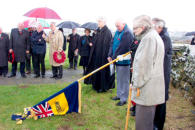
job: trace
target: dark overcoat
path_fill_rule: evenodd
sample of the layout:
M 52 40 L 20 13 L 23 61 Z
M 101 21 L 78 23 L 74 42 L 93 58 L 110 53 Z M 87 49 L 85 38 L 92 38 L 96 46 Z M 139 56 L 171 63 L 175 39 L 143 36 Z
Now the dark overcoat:
M 0 37 L 0 65 L 1 67 L 6 66 L 8 66 L 8 56 L 9 42 L 9 36 L 7 34 L 3 33 L 2 33 Z
M 18 62 L 25 62 L 26 51 L 29 51 L 30 50 L 29 35 L 28 31 L 24 30 L 22 30 L 22 33 L 19 33 L 19 31 L 16 27 L 16 29 L 12 29 L 10 37 L 10 41 L 9 48 L 12 49 L 13 49 L 15 56 L 15 61 Z

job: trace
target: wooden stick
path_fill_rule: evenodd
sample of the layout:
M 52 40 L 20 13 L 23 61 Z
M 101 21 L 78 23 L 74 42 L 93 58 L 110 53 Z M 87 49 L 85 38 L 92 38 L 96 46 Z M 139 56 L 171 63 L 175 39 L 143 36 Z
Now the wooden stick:
M 89 77 L 95 73 L 103 69 L 111 64 L 112 64 L 117 61 L 119 60 L 119 58 L 115 58 L 117 59 L 113 60 L 110 62 L 106 64 L 95 70 L 83 77 L 78 80 L 78 82 L 79 82 Z M 131 53 L 132 52 L 128 52 L 122 55 L 124 57 Z
M 129 93 L 128 102 L 128 106 L 127 110 L 126 119 L 125 130 L 129 129 L 128 128 L 128 121 L 130 116 L 128 115 L 130 114 L 131 102 L 132 88 L 131 84 L 130 83 Z
M 81 96 L 82 93 L 81 92 L 82 86 L 81 88 L 81 83 L 79 82 L 78 81 L 79 85 L 79 111 L 77 112 L 81 113 L 81 100 L 82 94 Z

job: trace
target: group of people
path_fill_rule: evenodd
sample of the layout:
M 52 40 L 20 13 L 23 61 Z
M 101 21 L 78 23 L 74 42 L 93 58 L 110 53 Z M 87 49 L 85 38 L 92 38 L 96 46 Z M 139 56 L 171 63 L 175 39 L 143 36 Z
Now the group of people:
M 20 62 L 20 68 L 21 76 L 25 78 L 25 63 L 26 57 L 30 52 L 32 55 L 34 72 L 37 79 L 41 75 L 44 79 L 45 75 L 45 64 L 44 62 L 46 50 L 46 43 L 50 44 L 49 54 L 49 58 L 52 68 L 53 78 L 60 79 L 63 75 L 63 63 L 58 63 L 54 60 L 53 55 L 56 52 L 60 53 L 66 49 L 66 39 L 69 44 L 68 56 L 70 64 L 70 69 L 77 69 L 78 55 L 81 56 L 79 65 L 83 67 L 83 75 L 85 75 L 113 60 L 118 58 L 118 61 L 111 66 L 99 71 L 84 81 L 85 84 L 92 84 L 93 89 L 99 93 L 109 91 L 107 90 L 115 88 L 115 74 L 112 69 L 116 70 L 117 78 L 117 92 L 116 96 L 111 98 L 113 101 L 120 100 L 115 104 L 118 106 L 122 106 L 126 104 L 128 99 L 130 86 L 129 84 L 132 84 L 132 102 L 133 106 L 130 111 L 132 111 L 132 115 L 136 116 L 136 130 L 151 130 L 156 129 L 161 130 L 163 129 L 166 115 L 166 101 L 169 99 L 168 94 L 170 78 L 172 50 L 172 45 L 164 20 L 157 18 L 151 19 L 149 16 L 143 15 L 135 18 L 133 22 L 133 31 L 131 31 L 126 23 L 121 19 L 116 21 L 115 25 L 117 30 L 113 36 L 106 24 L 106 20 L 102 17 L 98 19 L 98 28 L 93 36 L 90 36 L 91 30 L 89 29 L 85 29 L 85 36 L 80 36 L 76 33 L 76 29 L 73 29 L 71 34 L 66 38 L 63 34 L 63 29 L 57 29 L 54 22 L 50 26 L 51 30 L 48 35 L 45 34 L 41 25 L 39 25 L 30 33 L 24 29 L 22 23 L 19 24 L 17 29 L 13 29 L 9 38 L 7 34 L 3 33 L 0 27 L 0 75 L 6 76 L 8 63 L 8 53 L 14 53 L 15 57 L 14 61 L 12 64 L 12 71 L 10 77 L 16 76 L 17 63 Z M 124 57 L 122 55 L 128 52 L 132 53 Z M 137 94 L 138 88 L 140 92 L 139 97 Z M 40 70 L 40 64 L 41 66 L 41 73 Z

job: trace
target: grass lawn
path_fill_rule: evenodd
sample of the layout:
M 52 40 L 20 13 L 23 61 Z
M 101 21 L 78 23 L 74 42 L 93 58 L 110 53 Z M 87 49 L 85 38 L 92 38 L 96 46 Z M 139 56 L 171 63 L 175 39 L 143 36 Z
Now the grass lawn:
M 116 89 L 111 90 L 106 93 L 97 94 L 91 87 L 83 84 L 82 87 L 82 113 L 80 114 L 74 113 L 63 116 L 55 116 L 37 120 L 29 119 L 25 120 L 22 125 L 15 125 L 16 122 L 11 120 L 11 115 L 14 113 L 23 112 L 23 108 L 32 106 L 68 85 L 70 84 L 68 83 L 64 84 L 43 85 L 9 86 L 1 86 L 0 89 L 1 94 L 0 95 L 0 129 L 30 129 L 32 130 L 37 129 L 46 130 L 65 129 L 72 130 L 70 129 L 79 130 L 103 130 L 120 129 L 124 129 L 126 112 L 126 106 L 120 107 L 115 106 L 115 101 L 111 101 L 110 97 L 115 96 L 116 92 Z M 134 120 L 132 117 L 129 122 L 129 126 L 134 130 Z

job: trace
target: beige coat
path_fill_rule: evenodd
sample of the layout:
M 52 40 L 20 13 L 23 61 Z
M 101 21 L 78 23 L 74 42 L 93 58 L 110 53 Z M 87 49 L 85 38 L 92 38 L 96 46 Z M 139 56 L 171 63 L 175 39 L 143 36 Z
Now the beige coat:
M 133 82 L 133 87 L 141 89 L 140 90 L 140 96 L 136 98 L 136 93 L 137 93 L 136 89 L 133 89 L 132 94 L 132 100 L 138 104 L 146 106 L 150 106 L 164 103 L 165 101 L 165 94 L 164 73 L 163 69 L 164 55 L 164 45 L 162 40 L 157 32 L 153 29 L 151 29 L 144 35 L 136 52 L 134 61 L 133 66 L 133 74 L 132 78 Z
M 53 53 L 57 51 L 61 52 L 62 50 L 63 52 L 63 44 L 64 38 L 62 32 L 58 30 L 55 30 L 53 35 L 52 31 L 50 32 L 49 33 L 48 37 L 46 39 L 47 43 L 51 44 L 50 45 L 49 54 L 49 60 L 51 65 L 54 66 L 59 66 L 64 64 L 65 63 L 60 63 L 60 64 L 55 62 L 53 58 Z M 58 57 L 59 58 L 61 58 L 59 54 Z

